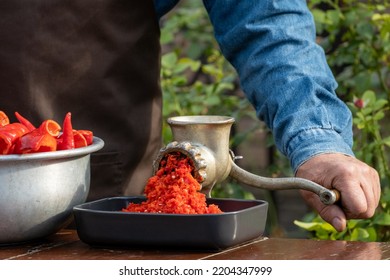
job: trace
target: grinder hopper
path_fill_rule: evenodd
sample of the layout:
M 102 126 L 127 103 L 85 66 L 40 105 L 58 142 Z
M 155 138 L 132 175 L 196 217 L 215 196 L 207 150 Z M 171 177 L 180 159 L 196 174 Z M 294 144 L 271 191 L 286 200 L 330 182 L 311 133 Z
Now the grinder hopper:
M 271 190 L 301 189 L 310 191 L 318 195 L 320 199 L 323 203 L 328 205 L 334 203 L 339 199 L 340 195 L 337 190 L 330 190 L 309 180 L 294 177 L 282 178 L 269 178 L 256 175 L 249 172 L 241 168 L 234 163 L 237 158 L 229 148 L 229 140 L 231 127 L 234 122 L 234 118 L 223 116 L 182 116 L 169 118 L 168 123 L 172 130 L 174 141 L 165 146 L 159 152 L 153 164 L 154 172 L 159 169 L 161 160 L 168 154 L 175 152 L 179 152 L 189 157 L 193 163 L 194 169 L 194 176 L 202 186 L 202 192 L 209 196 L 212 189 L 215 184 L 223 181 L 229 176 L 240 182 L 252 187 Z

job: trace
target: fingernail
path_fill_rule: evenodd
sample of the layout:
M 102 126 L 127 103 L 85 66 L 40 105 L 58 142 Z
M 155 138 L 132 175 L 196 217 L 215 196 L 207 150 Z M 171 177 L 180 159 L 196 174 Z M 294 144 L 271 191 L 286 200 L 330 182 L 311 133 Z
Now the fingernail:
M 340 232 L 345 228 L 345 223 L 338 217 L 336 217 L 332 219 L 332 224 L 335 229 Z

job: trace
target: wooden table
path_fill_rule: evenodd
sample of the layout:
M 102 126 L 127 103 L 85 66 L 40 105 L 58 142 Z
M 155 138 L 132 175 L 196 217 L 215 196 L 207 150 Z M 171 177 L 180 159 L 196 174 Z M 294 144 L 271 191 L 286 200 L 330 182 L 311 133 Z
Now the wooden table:
M 161 250 L 121 248 L 107 248 L 93 247 L 80 241 L 75 230 L 65 229 L 50 237 L 44 240 L 27 243 L 22 245 L 6 246 L 0 247 L 0 259 L 25 260 L 194 260 L 198 259 L 209 260 L 319 260 L 323 259 L 328 260 L 373 260 L 390 259 L 390 243 L 370 242 L 320 241 L 301 239 L 268 238 L 263 237 L 238 246 L 217 252 L 197 251 Z

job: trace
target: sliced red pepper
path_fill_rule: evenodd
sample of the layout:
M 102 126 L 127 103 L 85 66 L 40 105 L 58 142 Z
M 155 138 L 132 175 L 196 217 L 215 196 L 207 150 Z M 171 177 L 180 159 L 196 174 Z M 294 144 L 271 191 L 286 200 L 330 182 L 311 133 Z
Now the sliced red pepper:
M 60 148 L 59 147 L 61 146 L 62 140 L 62 134 L 59 135 L 59 136 L 55 138 L 57 143 L 57 148 L 59 151 Z
M 61 136 L 59 137 L 63 140 L 59 141 L 58 140 L 58 144 L 57 149 L 60 150 L 74 149 L 75 147 L 75 143 L 73 135 L 73 130 L 71 120 L 71 114 L 69 111 L 65 116 L 63 123 L 63 132 Z
M 75 148 L 78 148 L 87 146 L 93 143 L 93 134 L 91 131 L 85 130 L 73 130 L 73 136 Z M 63 137 L 63 133 L 56 138 L 57 142 L 57 146 L 61 146 L 62 145 Z
M 54 137 L 47 133 L 41 133 L 39 129 L 30 132 L 26 134 L 19 138 L 15 144 L 14 153 L 21 154 L 41 152 L 55 151 L 57 148 L 57 143 L 55 137 Z
M 5 126 L 1 126 L 0 128 L 0 132 L 1 131 L 8 130 L 6 131 L 15 130 L 20 132 L 18 133 L 26 133 L 28 132 L 28 128 L 24 125 L 20 123 L 11 123 Z
M 2 111 L 0 111 L 0 127 L 2 127 L 9 124 L 9 119 L 7 115 Z
M 15 144 L 14 151 L 14 153 L 19 154 L 31 153 L 38 150 L 40 145 L 41 144 L 39 144 L 43 137 L 44 136 L 38 133 L 34 130 L 34 131 L 30 132 L 19 138 Z
M 15 112 L 15 115 L 19 122 L 27 127 L 28 130 L 31 131 L 35 130 L 36 128 L 32 123 L 17 112 Z
M 76 130 L 73 130 L 73 134 L 74 140 L 75 148 L 85 147 L 88 146 L 86 138 L 83 135 L 83 134 Z
M 56 137 L 60 134 L 61 128 L 61 127 L 58 123 L 53 120 L 48 119 L 50 120 L 46 120 L 40 125 L 39 129 L 42 134 L 48 133 L 49 134 L 52 136 Z
M 93 132 L 89 130 L 76 130 L 83 135 L 87 142 L 87 145 L 91 145 L 93 142 Z
M 10 154 L 13 152 L 13 148 L 14 144 L 21 136 L 25 135 L 28 131 L 28 130 L 23 124 L 17 123 L 13 123 L 5 126 L 0 127 L 0 154 L 4 155 L 6 154 Z
M 9 120 L 6 114 L 2 111 L 0 111 L 0 154 L 44 152 L 50 151 L 72 149 L 87 146 L 93 144 L 93 133 L 89 130 L 72 130 L 71 115 L 69 111 L 65 116 L 63 123 L 63 130 L 61 134 L 61 126 L 53 120 L 45 120 L 37 129 L 32 123 L 17 112 L 14 113 L 19 122 L 9 124 Z
M 9 154 L 12 146 L 12 137 L 8 131 L 0 131 L 0 154 L 4 155 Z
M 57 149 L 57 143 L 56 138 L 49 134 L 44 134 L 44 136 L 41 140 L 39 148 L 34 152 L 45 152 L 56 151 Z

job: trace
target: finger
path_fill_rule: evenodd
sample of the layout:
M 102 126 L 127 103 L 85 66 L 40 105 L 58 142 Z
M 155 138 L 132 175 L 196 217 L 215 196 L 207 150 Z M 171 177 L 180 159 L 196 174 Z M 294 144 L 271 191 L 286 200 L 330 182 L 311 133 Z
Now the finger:
M 341 177 L 336 177 L 332 183 L 332 187 L 338 189 L 341 194 L 341 200 L 342 206 L 348 219 L 359 218 L 368 218 L 373 215 L 378 204 L 380 193 L 380 188 L 379 177 L 376 172 L 376 171 L 366 165 L 360 165 L 357 171 L 356 165 L 343 165 L 340 170 L 344 175 Z
M 365 194 L 366 194 L 367 200 L 369 207 L 368 212 L 369 218 L 371 213 L 371 215 L 373 215 L 377 207 L 378 207 L 381 194 L 381 190 L 380 179 L 378 172 L 367 165 L 367 169 L 365 169 L 363 175 L 366 179 L 364 180 L 362 184 L 362 188 Z
M 367 174 L 368 175 L 361 179 L 360 188 L 362 191 L 363 195 L 366 199 L 366 205 L 367 203 L 366 211 L 361 213 L 360 213 L 359 217 L 364 218 L 369 218 L 373 216 L 377 207 L 379 202 L 380 190 L 379 183 L 375 183 L 375 178 L 372 177 Z M 379 190 L 379 195 L 378 192 L 378 188 Z
M 346 222 L 347 224 L 346 216 L 343 210 L 337 205 L 326 205 L 321 202 L 318 196 L 311 192 L 302 190 L 301 193 L 303 197 L 306 201 L 313 209 L 317 211 L 320 216 L 327 222 L 331 224 L 337 231 L 342 232 L 346 227 Z

